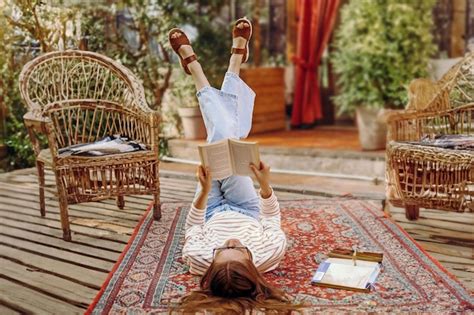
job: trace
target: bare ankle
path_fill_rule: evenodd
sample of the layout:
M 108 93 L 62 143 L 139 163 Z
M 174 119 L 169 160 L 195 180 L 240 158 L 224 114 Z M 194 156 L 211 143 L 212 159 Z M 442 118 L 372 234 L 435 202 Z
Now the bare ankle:
M 202 68 L 198 60 L 193 60 L 195 61 L 190 62 L 187 66 L 191 73 L 195 73 L 199 71 L 202 71 Z

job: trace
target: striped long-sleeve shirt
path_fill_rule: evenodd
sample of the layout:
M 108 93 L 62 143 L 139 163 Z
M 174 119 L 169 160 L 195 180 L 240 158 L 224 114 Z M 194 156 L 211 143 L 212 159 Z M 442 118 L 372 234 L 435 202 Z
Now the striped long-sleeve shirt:
M 183 259 L 189 265 L 191 274 L 203 275 L 212 262 L 213 249 L 222 245 L 229 239 L 239 239 L 242 244 L 248 247 L 252 254 L 254 263 L 259 271 L 266 272 L 275 269 L 284 256 L 286 248 L 286 237 L 281 228 L 280 206 L 273 192 L 267 200 L 260 197 L 260 215 L 259 220 L 235 211 L 227 211 L 216 213 L 205 223 L 205 209 L 198 209 L 192 205 L 186 221 L 185 243 L 182 253 Z

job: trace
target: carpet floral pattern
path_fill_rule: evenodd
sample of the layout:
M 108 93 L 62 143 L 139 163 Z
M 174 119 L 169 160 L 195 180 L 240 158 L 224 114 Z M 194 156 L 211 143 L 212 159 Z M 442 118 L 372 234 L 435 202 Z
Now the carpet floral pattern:
M 266 274 L 267 279 L 293 296 L 298 301 L 311 305 L 308 314 L 318 311 L 405 312 L 458 312 L 473 310 L 474 299 L 468 291 L 435 260 L 427 255 L 404 231 L 383 214 L 380 203 L 356 200 L 303 200 L 280 202 L 282 213 L 282 225 L 288 239 L 288 246 L 285 258 L 276 270 Z M 184 226 L 189 204 L 163 204 L 163 218 L 155 223 L 149 210 L 137 228 L 128 246 L 112 271 L 102 289 L 89 308 L 88 313 L 96 314 L 121 313 L 166 313 L 170 304 L 178 300 L 182 295 L 198 286 L 199 278 L 188 274 L 188 268 L 181 259 L 181 251 L 184 240 Z M 383 270 L 375 285 L 375 290 L 369 293 L 363 293 L 312 286 L 310 280 L 318 265 L 332 249 L 337 247 L 350 248 L 354 245 L 361 250 L 384 252 Z

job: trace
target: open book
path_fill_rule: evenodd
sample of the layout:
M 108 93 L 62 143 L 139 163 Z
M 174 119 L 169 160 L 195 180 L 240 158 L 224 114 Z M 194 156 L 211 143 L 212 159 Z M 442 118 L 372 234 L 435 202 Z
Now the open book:
M 369 292 L 381 270 L 381 263 L 383 258 L 383 254 L 363 252 L 352 254 L 341 254 L 342 250 L 336 249 L 328 255 L 330 257 L 322 262 L 319 266 L 311 281 L 314 285 L 364 292 Z
M 212 178 L 218 180 L 223 179 L 232 175 L 241 175 L 245 176 L 253 174 L 249 165 L 252 161 L 257 167 L 260 163 L 258 144 L 257 142 L 248 142 L 231 139 L 225 139 L 220 141 L 209 144 L 198 146 L 200 156 L 202 165 L 210 168 Z

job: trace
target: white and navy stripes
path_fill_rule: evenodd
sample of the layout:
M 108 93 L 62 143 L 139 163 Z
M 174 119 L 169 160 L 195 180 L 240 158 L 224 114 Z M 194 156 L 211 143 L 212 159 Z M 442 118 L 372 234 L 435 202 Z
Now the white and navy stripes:
M 254 265 L 262 272 L 266 272 L 275 269 L 284 256 L 286 248 L 286 237 L 281 228 L 280 206 L 273 191 L 271 196 L 266 199 L 260 198 L 260 219 L 258 220 L 235 211 L 227 211 L 216 213 L 205 223 L 205 209 L 197 209 L 192 205 L 186 221 L 185 244 L 183 248 L 183 259 L 189 265 L 191 274 L 203 275 L 212 261 L 213 249 L 222 245 L 229 239 L 239 239 L 243 245 L 248 247 L 252 253 Z

